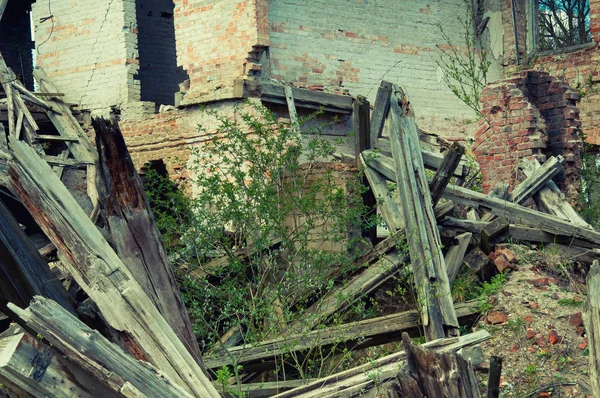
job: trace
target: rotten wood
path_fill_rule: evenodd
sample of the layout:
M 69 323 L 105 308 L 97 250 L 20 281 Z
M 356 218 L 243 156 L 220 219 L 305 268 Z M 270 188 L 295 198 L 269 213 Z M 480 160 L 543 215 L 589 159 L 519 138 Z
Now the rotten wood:
M 226 365 L 232 365 L 232 358 L 236 364 L 242 364 L 245 371 L 254 371 L 270 369 L 273 365 L 273 360 L 280 360 L 295 353 L 319 347 L 325 348 L 334 345 L 341 345 L 353 349 L 362 349 L 377 345 L 391 343 L 400 340 L 401 332 L 407 332 L 412 335 L 419 335 L 420 317 L 417 309 L 385 316 L 321 329 L 305 333 L 288 336 L 283 336 L 254 345 L 238 346 L 215 351 L 211 357 L 205 356 L 204 360 L 207 368 L 216 369 Z M 472 320 L 479 312 L 478 307 L 480 301 L 474 300 L 463 303 L 458 303 L 455 308 L 458 317 L 464 321 Z
M 550 181 L 556 175 L 562 171 L 565 160 L 562 156 L 558 155 L 558 157 L 551 156 L 545 163 L 530 174 L 525 180 L 515 187 L 509 196 L 508 200 L 512 202 L 521 204 L 531 197 Z
M 509 222 L 503 217 L 498 217 L 484 226 L 481 231 L 481 249 L 487 254 L 493 251 L 493 247 L 497 242 L 502 241 L 507 237 L 509 228 Z
M 488 380 L 487 391 L 486 398 L 498 398 L 500 394 L 500 388 L 502 365 L 502 357 L 496 356 L 492 356 L 490 359 L 490 366 L 488 374 Z
M 553 233 L 559 235 L 566 235 L 582 239 L 596 244 L 600 244 L 600 233 L 594 230 L 582 227 L 548 214 L 526 208 L 510 202 L 490 197 L 486 195 L 453 185 L 448 185 L 444 193 L 443 197 L 456 203 L 479 209 L 487 210 L 494 214 L 505 218 L 515 224 L 520 224 L 539 229 L 545 232 Z
M 534 198 L 538 208 L 548 213 L 564 219 L 572 223 L 585 228 L 592 228 L 577 212 L 568 202 L 564 195 L 553 181 L 548 181 L 545 186 L 540 189 Z M 534 159 L 529 161 L 521 161 L 520 168 L 526 177 L 530 177 L 537 169 L 541 167 L 538 161 Z
M 284 91 L 289 114 L 291 123 L 295 131 L 298 131 L 299 124 L 298 123 L 298 118 L 295 104 L 292 90 L 292 86 L 284 85 Z
M 383 175 L 374 169 L 367 166 L 362 153 L 360 157 L 361 162 L 361 166 L 364 170 L 365 175 L 377 202 L 378 210 L 386 223 L 387 228 L 391 231 L 399 230 L 404 228 L 404 223 L 400 209 L 395 199 L 398 195 L 390 191 L 387 185 L 387 181 Z
M 468 398 L 480 398 L 479 385 L 471 366 L 465 359 L 455 353 L 443 353 L 439 354 L 414 344 L 407 333 L 403 333 L 402 338 L 407 364 L 397 375 L 399 385 L 398 392 L 400 396 L 411 397 L 445 397 Z
M 25 396 L 66 398 L 77 397 L 85 398 L 100 397 L 115 397 L 119 395 L 94 378 L 79 367 L 40 342 L 40 340 L 26 333 L 21 333 L 0 338 L 0 382 L 14 393 Z
M 122 261 L 47 164 L 40 159 L 29 146 L 12 138 L 10 144 L 13 151 L 13 159 L 10 163 L 9 172 L 12 184 L 25 206 L 48 237 L 68 261 L 62 261 L 73 278 L 96 304 L 111 327 L 116 330 L 130 333 L 132 345 L 139 347 L 145 358 L 185 389 L 198 396 L 218 396 L 202 369 L 195 361 L 133 277 Z
M 446 254 L 445 259 L 446 264 L 447 268 L 448 280 L 451 287 L 461 268 L 467 250 L 472 237 L 472 233 L 466 232 L 455 237 L 457 244 L 450 246 Z
M 445 154 L 442 162 L 429 185 L 430 187 L 433 207 L 435 207 L 441 198 L 445 188 L 450 181 L 466 149 L 461 145 L 455 142 Z
M 0 20 L 1 20 L 7 4 L 8 2 L 8 0 L 0 0 Z
M 391 94 L 392 92 L 392 83 L 385 81 L 381 81 L 380 86 L 378 89 L 372 113 L 371 112 L 370 133 L 370 143 L 369 147 L 373 148 L 381 135 L 389 112 Z
M 405 364 L 406 358 L 406 352 L 402 350 L 371 362 L 312 382 L 305 386 L 300 387 L 275 395 L 274 398 L 299 398 L 344 397 L 353 396 L 351 392 L 367 392 L 382 383 L 395 379 L 399 368 Z M 425 343 L 421 346 L 440 353 L 455 352 L 461 348 L 482 342 L 490 338 L 490 334 L 483 329 L 476 332 L 458 337 L 436 340 Z M 371 376 L 376 373 L 376 378 Z
M 588 340 L 589 356 L 589 373 L 593 396 L 600 396 L 600 263 L 597 259 L 592 265 L 587 277 L 587 284 L 588 294 L 584 306 L 583 317 L 586 330 L 586 335 Z
M 192 397 L 182 386 L 175 383 L 168 377 L 147 364 L 136 360 L 114 344 L 109 341 L 97 331 L 91 329 L 51 300 L 36 296 L 27 309 L 22 309 L 11 303 L 7 307 L 23 326 L 37 332 L 58 353 L 66 357 L 102 383 L 116 395 L 120 395 L 125 385 L 129 383 L 145 396 L 158 398 L 167 397 L 177 398 Z M 197 394 L 198 397 L 211 396 Z M 211 384 L 212 391 L 216 392 Z
M 184 305 L 158 229 L 155 224 L 151 209 L 147 201 L 143 184 L 137 172 L 118 126 L 104 120 L 95 118 L 93 124 L 99 156 L 98 186 L 100 190 L 100 207 L 117 254 L 141 287 L 195 359 L 200 362 L 201 356 L 186 309 Z
M 401 89 L 394 86 L 390 108 L 391 122 L 390 137 L 398 187 L 405 223 L 409 229 L 406 233 L 415 284 L 423 318 L 425 337 L 429 341 L 445 337 L 457 336 L 459 327 L 452 300 L 446 267 L 441 249 L 441 243 L 428 184 L 420 151 L 417 127 L 414 118 L 409 115 L 405 105 L 407 101 Z

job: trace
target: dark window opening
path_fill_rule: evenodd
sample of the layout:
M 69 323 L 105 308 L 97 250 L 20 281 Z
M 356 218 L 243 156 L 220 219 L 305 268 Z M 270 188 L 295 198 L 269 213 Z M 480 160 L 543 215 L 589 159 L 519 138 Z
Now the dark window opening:
M 136 11 L 138 30 L 138 46 L 140 66 L 138 76 L 141 86 L 141 101 L 153 101 L 158 105 L 162 104 L 169 105 L 175 105 L 175 93 L 179 91 L 179 84 L 188 78 L 187 74 L 182 68 L 177 66 L 174 22 L 173 17 L 174 4 L 172 0 L 136 0 Z
M 0 52 L 6 63 L 29 90 L 33 90 L 34 85 L 33 80 L 33 59 L 32 52 L 34 44 L 31 38 L 31 32 L 30 13 L 32 1 L 9 1 L 3 14 L 0 24 Z
M 589 0 L 538 0 L 538 49 L 543 51 L 546 50 L 558 50 L 587 43 L 591 41 L 590 27 L 590 11 Z

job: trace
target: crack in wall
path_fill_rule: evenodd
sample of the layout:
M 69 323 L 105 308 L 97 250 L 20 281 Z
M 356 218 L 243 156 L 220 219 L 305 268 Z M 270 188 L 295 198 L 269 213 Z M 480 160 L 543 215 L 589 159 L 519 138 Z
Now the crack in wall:
M 113 4 L 115 0 L 111 0 L 107 7 L 104 19 L 101 24 L 97 34 L 93 45 L 92 46 L 92 54 L 94 54 L 101 34 L 102 34 L 104 26 L 108 19 L 108 16 L 111 10 Z M 94 77 L 99 61 L 101 54 L 97 54 L 94 66 L 91 72 L 90 77 L 88 80 L 82 95 L 79 101 L 79 107 L 81 107 L 84 99 L 87 95 L 89 87 Z

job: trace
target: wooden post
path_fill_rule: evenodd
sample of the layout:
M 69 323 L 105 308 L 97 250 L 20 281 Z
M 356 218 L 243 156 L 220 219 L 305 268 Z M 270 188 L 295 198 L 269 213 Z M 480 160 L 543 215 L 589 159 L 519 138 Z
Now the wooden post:
M 592 265 L 590 271 L 587 276 L 587 284 L 588 292 L 584 307 L 583 316 L 588 340 L 589 356 L 589 373 L 592 390 L 592 395 L 596 397 L 600 396 L 600 262 L 596 259 Z
M 389 113 L 390 101 L 392 90 L 392 83 L 385 81 L 381 81 L 377 94 L 372 114 L 371 113 L 370 134 L 370 147 L 374 147 L 377 140 L 381 135 L 384 127 L 385 121 Z
M 503 357 L 495 356 L 490 357 L 490 366 L 488 375 L 488 379 L 487 398 L 498 398 L 500 391 L 500 383 Z
M 355 135 L 355 156 L 357 168 L 360 168 L 360 156 L 363 151 L 369 149 L 371 145 L 370 130 L 370 107 L 369 103 L 365 97 L 358 96 L 353 104 L 353 123 Z M 363 176 L 362 182 L 368 189 L 362 194 L 363 204 L 366 206 L 368 215 L 375 216 L 377 210 L 375 197 L 369 186 L 367 179 Z M 363 226 L 363 236 L 369 238 L 374 245 L 376 243 L 377 235 L 377 228 L 373 227 L 366 229 Z
M 98 187 L 101 199 L 101 211 L 105 219 L 117 253 L 136 280 L 194 358 L 199 362 L 201 356 L 186 309 L 181 298 L 180 293 L 159 232 L 155 224 L 153 216 L 145 195 L 144 187 L 134 166 L 119 128 L 102 119 L 93 118 L 93 124 L 96 134 L 96 141 L 100 160 L 98 177 Z
M 430 187 L 432 198 L 432 203 L 434 207 L 438 203 L 442 196 L 443 192 L 453 175 L 466 149 L 461 145 L 455 142 L 445 154 L 441 165 L 434 176 L 432 182 L 430 183 Z
M 407 101 L 401 89 L 394 86 L 390 107 L 391 119 L 390 139 L 396 172 L 396 179 L 401 200 L 412 267 L 426 338 L 429 341 L 436 339 L 458 335 L 458 323 L 452 300 L 446 267 L 441 248 L 441 243 L 432 204 L 431 197 L 421 154 L 417 128 L 414 118 L 407 114 L 408 108 Z

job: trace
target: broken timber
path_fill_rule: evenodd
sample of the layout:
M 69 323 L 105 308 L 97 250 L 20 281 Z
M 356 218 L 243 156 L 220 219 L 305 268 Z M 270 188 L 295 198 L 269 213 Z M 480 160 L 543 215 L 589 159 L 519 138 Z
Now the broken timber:
M 458 166 L 461 159 L 466 149 L 461 145 L 455 142 L 445 154 L 442 162 L 435 174 L 430 184 L 432 203 L 433 207 L 435 207 L 441 198 L 444 190 L 452 177 L 454 172 Z
M 560 154 L 558 157 L 551 157 L 540 167 L 531 173 L 525 180 L 515 187 L 509 196 L 508 200 L 515 203 L 523 203 L 545 185 L 556 175 L 562 171 L 565 160 Z
M 445 337 L 457 336 L 459 326 L 452 300 L 445 262 L 442 255 L 440 238 L 433 209 L 430 192 L 422 159 L 419 155 L 420 151 L 418 132 L 414 118 L 407 115 L 406 99 L 401 89 L 394 86 L 390 106 L 391 121 L 390 138 L 396 173 L 396 180 L 401 201 L 405 223 L 408 228 L 406 232 L 415 284 L 423 318 L 423 323 L 426 339 L 429 341 Z
M 195 359 L 201 362 L 201 356 L 186 309 L 181 298 L 174 274 L 146 198 L 144 188 L 127 149 L 124 139 L 118 127 L 100 119 L 94 119 L 93 124 L 96 134 L 96 144 L 100 160 L 98 178 L 102 213 L 106 222 L 117 253 L 130 272 Z
M 15 315 L 24 326 L 35 331 L 51 344 L 52 348 L 68 358 L 97 379 L 103 382 L 105 386 L 120 395 L 127 389 L 135 391 L 146 397 L 165 398 L 169 397 L 176 398 L 192 397 L 189 393 L 152 367 L 133 358 L 117 346 L 106 339 L 97 331 L 91 329 L 51 300 L 42 297 L 36 296 L 27 309 L 22 309 L 12 304 L 8 305 L 9 310 Z M 197 395 L 203 397 L 209 395 Z
M 13 151 L 13 158 L 10 162 L 9 172 L 13 186 L 25 206 L 45 233 L 68 261 L 64 262 L 70 274 L 96 304 L 111 327 L 119 331 L 128 331 L 131 335 L 133 344 L 140 348 L 143 356 L 182 387 L 197 396 L 219 396 L 200 367 L 179 340 L 120 259 L 47 164 L 43 162 L 31 148 L 16 139 L 11 139 L 9 143 Z

